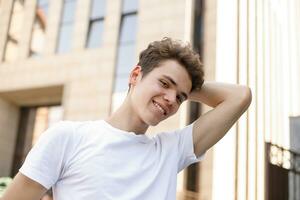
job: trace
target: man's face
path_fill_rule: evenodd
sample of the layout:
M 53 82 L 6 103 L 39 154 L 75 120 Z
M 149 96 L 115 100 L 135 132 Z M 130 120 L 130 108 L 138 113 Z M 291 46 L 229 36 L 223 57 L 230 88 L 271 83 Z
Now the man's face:
M 182 102 L 186 100 L 191 90 L 192 85 L 191 80 L 185 68 L 175 60 L 166 60 L 161 63 L 160 66 L 155 68 L 145 76 L 142 79 L 142 74 L 140 71 L 133 82 L 132 83 L 133 77 L 133 72 L 132 72 L 130 80 L 133 86 L 132 91 L 130 96 L 135 112 L 142 121 L 147 124 L 153 126 L 158 124 L 158 123 L 176 113 L 180 106 Z M 139 66 L 134 69 L 135 70 L 139 71 Z

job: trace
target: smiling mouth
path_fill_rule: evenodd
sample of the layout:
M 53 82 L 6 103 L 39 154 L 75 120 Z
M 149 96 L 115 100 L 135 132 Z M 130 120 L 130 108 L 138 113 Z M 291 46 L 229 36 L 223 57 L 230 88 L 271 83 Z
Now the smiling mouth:
M 156 108 L 157 106 L 158 110 L 162 113 L 160 114 L 166 115 L 166 112 L 164 108 L 161 107 L 163 106 L 161 106 L 156 102 L 154 100 L 152 101 Z

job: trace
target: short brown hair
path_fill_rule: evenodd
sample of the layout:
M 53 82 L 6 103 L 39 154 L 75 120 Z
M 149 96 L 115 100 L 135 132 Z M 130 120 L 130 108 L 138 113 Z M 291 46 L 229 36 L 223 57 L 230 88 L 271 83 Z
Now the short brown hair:
M 192 91 L 195 89 L 200 89 L 204 81 L 203 76 L 204 78 L 204 73 L 202 65 L 200 59 L 199 54 L 192 50 L 191 44 L 184 44 L 178 40 L 173 40 L 170 38 L 166 37 L 159 41 L 155 41 L 150 43 L 147 48 L 140 53 L 138 65 L 142 67 L 143 77 L 145 76 L 155 68 L 159 66 L 161 62 L 169 59 L 173 59 L 177 61 L 184 66 L 188 73 L 191 79 L 192 85 Z

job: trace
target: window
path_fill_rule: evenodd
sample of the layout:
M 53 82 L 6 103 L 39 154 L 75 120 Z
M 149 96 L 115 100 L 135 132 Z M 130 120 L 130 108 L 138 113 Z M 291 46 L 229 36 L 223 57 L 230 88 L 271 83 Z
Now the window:
M 76 0 L 65 0 L 64 3 L 63 7 L 62 16 L 61 20 L 60 25 L 58 40 L 57 49 L 57 53 L 65 53 L 70 51 L 71 50 L 72 34 L 73 27 L 75 15 L 76 5 Z
M 44 46 L 45 37 L 46 31 L 47 20 L 49 4 L 49 0 L 38 0 L 37 2 L 37 6 L 35 15 L 35 19 L 32 32 L 31 44 L 30 51 L 30 56 L 34 56 L 32 57 L 38 56 L 40 55 Z
M 299 153 L 300 155 L 300 116 L 292 116 L 289 118 L 290 124 L 290 146 L 291 150 L 292 150 Z M 299 166 L 300 168 L 300 164 L 299 162 Z M 299 161 L 300 163 L 300 160 Z
M 135 49 L 137 26 L 137 16 L 138 0 L 124 0 L 122 7 L 122 14 L 120 27 L 120 31 L 118 45 L 118 51 L 115 78 L 114 93 L 112 105 L 113 110 L 119 106 L 126 95 L 126 91 L 128 90 L 128 80 L 131 69 L 135 66 Z
M 126 91 L 128 88 L 128 78 L 130 71 L 133 67 L 135 64 L 135 48 L 136 26 L 136 15 L 128 15 L 123 18 L 121 25 L 121 30 L 119 42 L 117 61 L 116 72 L 116 83 L 115 92 L 119 92 Z
M 14 162 L 13 160 L 11 175 L 12 177 L 16 175 L 18 171 L 25 159 L 27 154 L 35 143 L 45 130 L 57 122 L 62 120 L 64 111 L 62 105 L 49 106 L 45 106 L 39 107 L 35 106 L 31 107 L 21 107 L 20 111 L 20 115 L 17 135 L 15 149 Z
M 105 0 L 92 0 L 91 7 L 90 19 L 89 22 L 88 35 L 86 43 L 86 47 L 89 48 L 96 48 L 101 46 L 101 44 L 103 36 L 104 16 L 105 16 Z
M 17 60 L 18 50 L 20 40 L 21 36 L 21 31 L 23 23 L 24 15 L 24 7 L 25 1 L 23 0 L 15 0 L 13 4 L 13 9 L 11 17 L 10 25 L 6 42 L 5 50 L 4 55 L 4 61 L 8 61 L 9 62 Z
M 119 40 L 118 54 L 117 58 L 116 75 L 115 92 L 120 92 L 128 90 L 128 78 L 130 71 L 133 67 L 135 63 L 134 57 L 135 53 L 135 47 L 137 23 L 137 0 L 133 1 L 134 0 L 123 0 L 123 12 L 121 20 Z

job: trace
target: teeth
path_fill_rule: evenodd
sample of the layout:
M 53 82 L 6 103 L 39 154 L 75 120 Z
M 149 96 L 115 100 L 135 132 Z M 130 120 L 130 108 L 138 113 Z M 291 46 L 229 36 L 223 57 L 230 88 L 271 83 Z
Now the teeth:
M 162 114 L 165 114 L 165 112 L 163 108 L 158 104 L 155 102 L 154 101 L 154 105 L 160 110 Z

